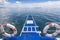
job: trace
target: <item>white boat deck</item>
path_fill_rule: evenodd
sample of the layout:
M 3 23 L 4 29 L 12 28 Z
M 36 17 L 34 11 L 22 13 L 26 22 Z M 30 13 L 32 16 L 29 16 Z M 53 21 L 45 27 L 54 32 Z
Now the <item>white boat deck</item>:
M 60 40 L 60 38 L 55 38 L 58 40 Z
M 0 40 L 2 40 L 1 38 Z

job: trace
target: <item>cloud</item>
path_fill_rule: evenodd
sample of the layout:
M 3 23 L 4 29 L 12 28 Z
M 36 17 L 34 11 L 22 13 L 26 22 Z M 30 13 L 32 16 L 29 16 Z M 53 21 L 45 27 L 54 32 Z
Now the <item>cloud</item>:
M 17 1 L 15 2 L 17 3 L 10 3 L 6 1 L 3 3 L 4 2 L 0 2 L 5 5 L 2 5 L 6 7 L 10 10 L 14 10 L 18 11 L 16 10 L 21 11 L 22 9 L 22 11 L 26 9 L 31 10 L 37 9 L 41 11 L 41 8 L 43 12 L 44 10 L 47 11 L 45 10 L 49 11 L 50 10 L 57 11 L 58 10 L 59 12 L 60 5 L 60 1 L 51 1 L 38 3 L 24 3 Z M 56 9 L 57 10 L 55 10 L 55 9 Z
M 60 16 L 59 12 L 60 14 L 60 1 L 51 1 L 38 3 L 24 3 L 17 1 L 15 2 L 17 3 L 11 3 L 4 0 L 4 4 L 2 0 L 0 0 L 0 20 L 2 20 L 2 19 L 5 20 L 6 19 L 7 20 L 11 14 L 12 16 L 13 13 L 17 13 L 17 15 L 22 14 L 20 13 L 33 12 L 42 13 L 40 12 L 44 13 L 47 13 L 59 15 Z M 56 13 L 57 13 L 58 14 L 56 14 Z M 7 18 L 7 16 L 8 16 L 8 17 Z M 4 18 L 5 18 L 5 19 L 4 19 Z

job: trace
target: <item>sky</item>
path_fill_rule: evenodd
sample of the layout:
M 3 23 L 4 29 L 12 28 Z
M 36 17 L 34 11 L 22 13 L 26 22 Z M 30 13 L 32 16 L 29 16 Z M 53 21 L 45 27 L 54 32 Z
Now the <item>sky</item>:
M 19 13 L 23 11 L 27 12 L 26 11 L 26 10 L 33 11 L 42 12 L 46 12 L 44 13 L 48 12 L 46 13 L 50 12 L 49 13 L 53 12 L 51 13 L 55 12 L 54 13 L 58 12 L 59 14 L 60 10 L 60 0 L 43 0 L 45 2 L 42 2 L 42 0 L 35 0 L 36 1 L 32 0 L 27 0 L 29 1 L 25 0 L 7 0 L 9 1 L 6 0 L 0 0 L 0 4 L 4 4 L 4 5 L 0 5 L 0 13 L 4 14 L 4 13 L 8 12 L 6 13 L 11 12 L 15 12 Z M 4 10 L 2 10 L 3 7 Z M 35 2 L 38 1 L 40 2 Z M 1 12 L 4 11 L 6 12 Z M 4 1 L 4 3 L 2 2 Z M 13 1 L 14 1 L 14 2 L 13 3 Z M 23 3 L 23 1 L 24 1 L 24 2 Z M 11 4 L 11 2 L 12 2 L 12 3 Z M 27 2 L 28 2 L 28 3 L 27 4 Z M 32 3 L 31 4 L 31 2 L 32 2 Z M 7 8 L 4 8 L 5 7 Z
M 36 2 L 42 2 L 53 1 L 60 1 L 60 0 L 7 0 L 10 2 L 20 1 L 21 2 L 31 2 L 29 3 L 33 2 L 31 3 Z
M 27 1 L 27 0 L 0 0 L 0 4 L 4 4 L 4 5 L 0 5 L 0 12 L 4 11 L 2 10 L 2 7 L 4 10 L 5 8 L 3 8 L 3 7 L 6 7 L 7 10 L 5 10 L 5 13 L 6 11 L 8 12 L 7 10 L 9 10 L 10 12 L 12 12 L 11 10 L 15 11 L 15 12 L 20 12 L 25 10 L 30 10 L 31 11 L 32 10 L 32 11 L 36 11 L 36 10 L 40 12 L 55 12 L 56 13 L 56 12 L 60 12 L 60 0 L 35 0 L 35 1 L 34 0 L 29 0 Z M 38 3 L 37 1 L 39 1 Z M 42 1 L 44 1 L 43 3 Z M 25 1 L 23 2 L 23 1 Z M 27 2 L 29 2 L 27 3 Z M 31 2 L 33 2 L 31 3 Z M 4 2 L 3 2 L 4 1 Z M 12 3 L 11 3 L 12 2 Z M 56 10 L 55 10 L 56 9 Z M 53 11 L 52 11 L 53 10 Z

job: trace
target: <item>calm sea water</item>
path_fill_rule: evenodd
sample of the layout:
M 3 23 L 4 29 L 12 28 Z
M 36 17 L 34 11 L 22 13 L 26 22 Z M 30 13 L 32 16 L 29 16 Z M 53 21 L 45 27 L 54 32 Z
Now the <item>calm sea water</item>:
M 18 30 L 17 36 L 20 35 L 20 32 L 21 32 L 23 26 L 26 19 L 27 15 L 32 15 L 34 17 L 35 20 L 37 25 L 39 26 L 38 30 L 43 31 L 44 28 L 48 23 L 53 22 L 60 24 L 60 14 L 59 13 L 57 14 L 57 13 L 43 13 L 43 12 L 38 13 L 38 12 L 26 12 L 26 13 L 11 13 L 11 14 L 3 14 L 0 16 L 0 24 L 2 24 L 2 23 L 10 23 L 13 24 L 14 26 L 16 26 L 17 30 Z M 50 28 L 50 33 L 51 31 L 54 32 L 55 31 L 55 28 L 52 28 L 52 29 Z M 9 29 L 6 29 L 6 32 L 8 32 L 9 33 Z M 0 34 L 0 38 L 3 37 L 2 34 Z M 57 37 L 60 37 L 57 35 Z M 54 31 L 51 30 L 54 30 Z

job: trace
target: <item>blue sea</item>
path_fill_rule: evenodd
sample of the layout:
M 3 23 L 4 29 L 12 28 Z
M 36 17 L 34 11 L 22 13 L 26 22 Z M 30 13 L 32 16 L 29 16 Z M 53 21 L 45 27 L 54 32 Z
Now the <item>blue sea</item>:
M 26 12 L 22 11 L 21 13 L 10 13 L 12 14 L 9 13 L 4 15 L 3 13 L 0 17 L 0 24 L 7 23 L 13 24 L 17 29 L 18 31 L 17 36 L 21 34 L 20 33 L 24 24 L 24 23 L 26 19 L 27 15 L 32 15 L 34 19 L 35 20 L 37 25 L 39 26 L 38 29 L 39 31 L 43 31 L 44 27 L 49 23 L 53 22 L 59 24 L 60 24 L 60 14 L 58 13 L 50 13 L 38 12 L 33 11 L 35 12 Z M 48 33 L 50 33 L 53 32 L 51 33 L 55 32 L 56 28 L 50 28 L 50 30 L 49 28 L 50 32 L 48 30 Z M 7 30 L 5 31 L 9 33 L 9 29 L 5 29 Z M 1 33 L 0 35 L 0 38 L 3 37 Z M 57 37 L 60 37 L 60 35 L 58 36 L 57 34 Z

